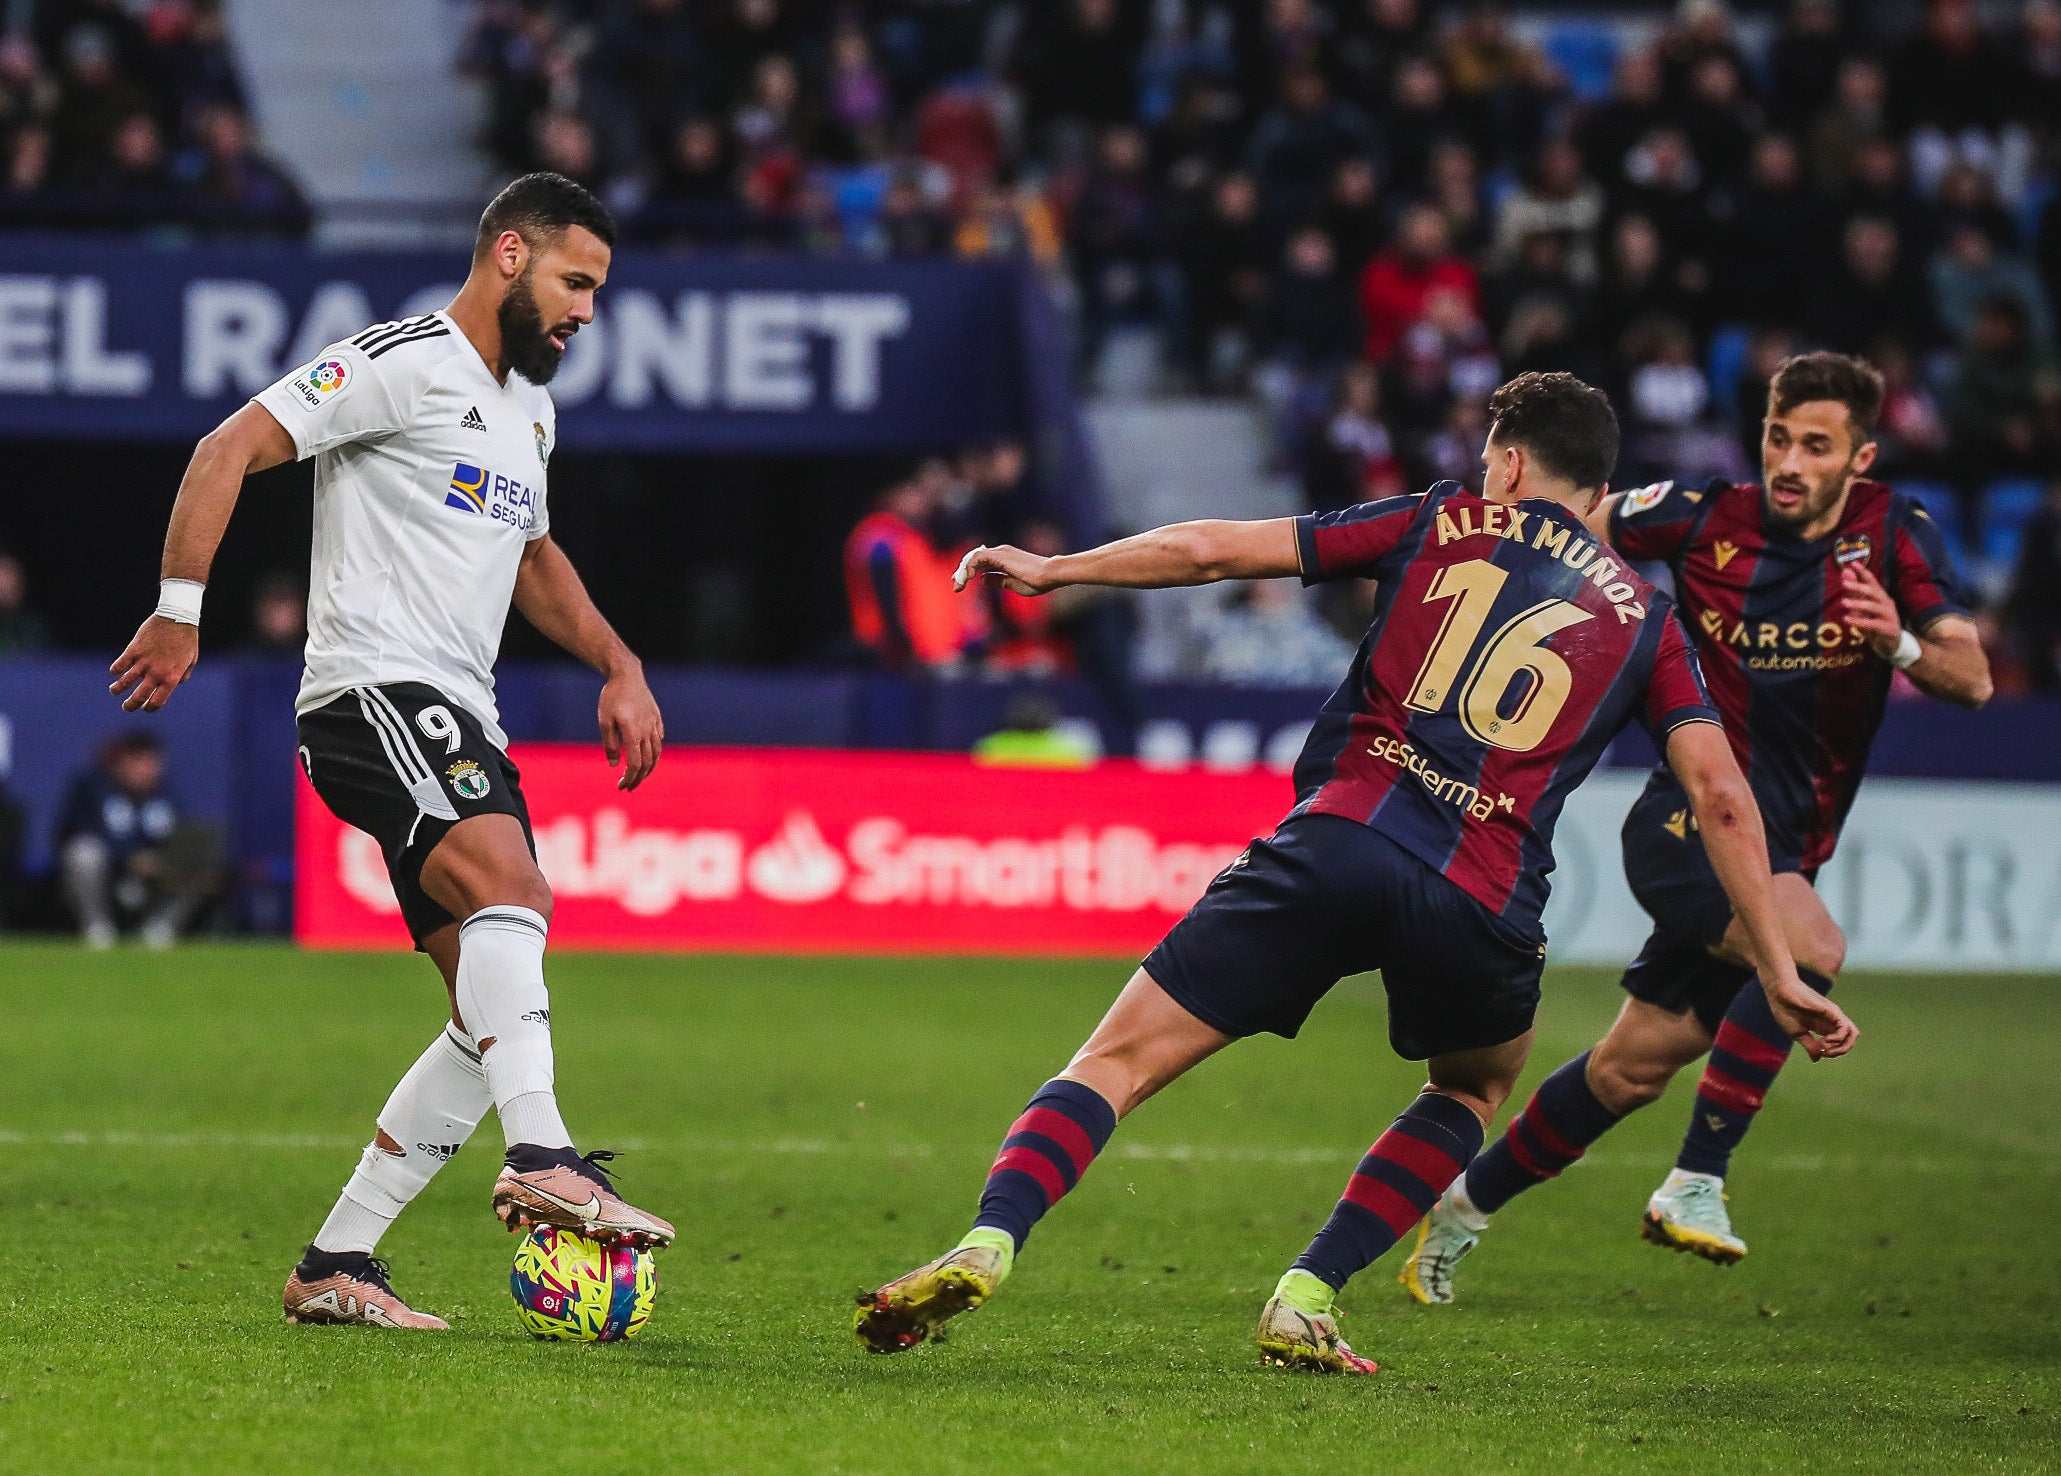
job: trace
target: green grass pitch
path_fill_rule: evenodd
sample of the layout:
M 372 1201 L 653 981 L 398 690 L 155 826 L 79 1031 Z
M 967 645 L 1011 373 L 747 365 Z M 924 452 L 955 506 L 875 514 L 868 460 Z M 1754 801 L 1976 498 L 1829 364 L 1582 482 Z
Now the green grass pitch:
M 1639 1243 L 1636 1223 L 1684 1122 L 1687 1080 L 1564 1178 L 1507 1208 L 1465 1270 L 1456 1307 L 1416 1308 L 1395 1283 L 1393 1253 L 1347 1290 L 1348 1336 L 1385 1366 L 1375 1380 L 1314 1379 L 1259 1367 L 1249 1337 L 1262 1298 L 1335 1199 L 1353 1162 L 1420 1080 L 1387 1049 L 1379 993 L 1362 980 L 1335 991 L 1297 1041 L 1236 1046 L 1138 1112 L 1080 1188 L 1039 1229 L 1008 1288 L 940 1345 L 892 1359 L 864 1356 L 849 1335 L 852 1295 L 939 1253 L 962 1233 L 998 1137 L 1035 1087 L 1060 1067 L 1125 977 L 1126 964 L 558 956 L 553 968 L 561 1098 L 582 1145 L 622 1147 L 625 1192 L 679 1222 L 650 1330 L 614 1348 L 535 1344 L 516 1328 L 506 1290 L 512 1243 L 486 1209 L 500 1138 L 491 1120 L 385 1241 L 400 1291 L 455 1323 L 447 1336 L 287 1327 L 279 1285 L 349 1170 L 387 1089 L 438 1026 L 441 996 L 424 961 L 225 945 L 153 955 L 20 944 L 1 950 L 0 1139 L 9 1232 L 0 1237 L 0 1464 L 11 1470 L 326 1470 L 893 1471 L 2035 1470 L 2061 1465 L 2061 1149 L 2053 1132 L 2061 992 L 2055 980 L 1855 977 L 1841 987 L 1865 1034 L 1848 1061 L 1790 1068 L 1732 1176 L 1732 1210 L 1754 1253 L 1728 1271 Z M 1605 1027 L 1619 995 L 1601 972 L 1551 973 L 1530 1085 Z

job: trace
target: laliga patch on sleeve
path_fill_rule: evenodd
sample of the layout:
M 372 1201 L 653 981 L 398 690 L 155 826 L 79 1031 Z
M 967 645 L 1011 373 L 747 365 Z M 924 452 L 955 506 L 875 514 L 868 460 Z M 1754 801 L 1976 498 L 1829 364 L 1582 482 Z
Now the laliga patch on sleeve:
M 345 362 L 339 358 L 330 358 L 317 363 L 293 379 L 290 386 L 306 410 L 312 412 L 319 409 L 348 383 L 350 372 Z
M 1674 482 L 1670 479 L 1627 492 L 1624 496 L 1620 511 L 1620 516 L 1630 516 L 1650 510 L 1660 504 L 1674 488 Z

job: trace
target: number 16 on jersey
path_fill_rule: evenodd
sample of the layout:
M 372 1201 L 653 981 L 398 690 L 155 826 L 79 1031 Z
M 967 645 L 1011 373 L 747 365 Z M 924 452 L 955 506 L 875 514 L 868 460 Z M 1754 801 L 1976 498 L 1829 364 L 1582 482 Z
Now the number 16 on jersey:
M 1458 716 L 1467 733 L 1482 742 L 1509 751 L 1528 752 L 1543 742 L 1572 690 L 1573 675 L 1564 658 L 1543 644 L 1554 633 L 1594 617 L 1560 598 L 1545 600 L 1515 615 L 1487 639 L 1463 679 L 1461 672 L 1509 575 L 1491 562 L 1477 558 L 1439 569 L 1423 602 L 1450 601 L 1442 623 L 1409 690 L 1406 705 L 1428 714 L 1442 711 L 1459 683 Z M 1512 688 L 1521 676 L 1526 682 L 1509 712 Z

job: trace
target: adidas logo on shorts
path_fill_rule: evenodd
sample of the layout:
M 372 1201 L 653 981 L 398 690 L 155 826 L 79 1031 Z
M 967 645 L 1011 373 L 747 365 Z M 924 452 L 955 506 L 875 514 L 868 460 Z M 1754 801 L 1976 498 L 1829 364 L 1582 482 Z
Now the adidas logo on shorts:
M 461 428 L 483 432 L 487 432 L 487 427 L 476 406 L 469 408 L 466 414 L 461 421 Z

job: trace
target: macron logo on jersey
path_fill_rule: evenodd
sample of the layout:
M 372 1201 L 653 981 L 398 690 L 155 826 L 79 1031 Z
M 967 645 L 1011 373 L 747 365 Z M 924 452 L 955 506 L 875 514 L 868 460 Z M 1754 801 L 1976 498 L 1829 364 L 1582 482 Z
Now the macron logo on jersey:
M 484 467 L 457 462 L 448 483 L 444 505 L 476 516 L 487 517 L 526 532 L 533 524 L 536 493 L 526 485 Z

